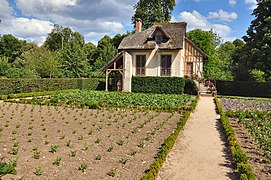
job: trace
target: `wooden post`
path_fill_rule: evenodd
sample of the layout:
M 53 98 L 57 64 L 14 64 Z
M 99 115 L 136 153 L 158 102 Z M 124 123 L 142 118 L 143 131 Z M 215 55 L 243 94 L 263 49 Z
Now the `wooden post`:
M 108 69 L 106 69 L 106 84 L 105 91 L 108 91 Z

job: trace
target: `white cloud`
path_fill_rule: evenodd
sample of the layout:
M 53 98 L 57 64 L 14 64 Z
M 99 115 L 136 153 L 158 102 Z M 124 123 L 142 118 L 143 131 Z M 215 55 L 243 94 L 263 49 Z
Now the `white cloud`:
M 46 38 L 48 34 L 51 30 L 53 27 L 53 23 L 52 23 L 48 21 L 44 21 L 36 19 L 20 18 L 13 18 L 6 22 L 5 23 L 5 27 L 1 33 L 6 34 L 11 34 L 21 39 L 24 39 L 28 41 L 32 41 L 37 43 L 38 44 L 42 44 L 43 42 Z
M 11 18 L 13 11 L 14 10 L 10 7 L 8 2 L 6 1 L 8 0 L 1 0 L 2 2 L 0 4 L 0 13 L 1 11 L 0 15 L 0 19 L 2 19 L 2 20 L 7 18 Z
M 202 0 L 194 0 L 194 1 L 198 3 Z
M 175 19 L 181 19 L 179 20 L 187 22 L 187 30 L 199 29 L 208 30 L 206 31 L 212 30 L 215 32 L 225 40 L 231 40 L 234 38 L 230 37 L 231 29 L 228 25 L 212 23 L 208 21 L 207 17 L 203 16 L 198 12 L 194 10 L 191 12 L 189 12 L 185 11 L 181 13 L 180 12 L 179 18 L 177 18 Z
M 255 0 L 245 0 L 245 4 L 246 4 L 250 5 L 250 9 L 255 9 L 257 6 L 257 1 Z
M 229 0 L 229 5 L 233 6 L 236 5 L 237 1 L 238 0 Z
M 224 22 L 230 22 L 236 19 L 237 19 L 238 15 L 234 12 L 227 12 L 221 9 L 219 11 L 213 12 L 209 12 L 208 18 L 211 19 L 217 19 Z
M 123 25 L 129 24 L 132 16 L 134 12 L 133 5 L 136 4 L 137 0 L 93 0 L 92 1 L 86 0 L 16 0 L 15 2 L 18 9 L 22 11 L 23 17 L 17 17 L 14 15 L 15 11 L 9 5 L 8 0 L 0 0 L 0 17 L 1 21 L 0 28 L 0 34 L 12 34 L 17 37 L 31 41 L 37 42 L 39 44 L 43 43 L 52 28 L 54 23 L 60 24 L 64 27 L 68 27 L 84 35 L 87 41 L 96 42 L 105 35 L 110 35 L 112 36 L 118 33 L 123 33 L 126 31 Z M 24 17 L 28 16 L 32 18 Z

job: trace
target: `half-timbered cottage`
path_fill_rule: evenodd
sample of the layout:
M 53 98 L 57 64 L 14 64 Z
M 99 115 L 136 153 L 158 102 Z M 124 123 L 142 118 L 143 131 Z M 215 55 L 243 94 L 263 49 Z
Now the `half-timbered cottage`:
M 113 72 L 120 75 L 121 79 L 116 83 L 117 89 L 127 92 L 131 92 L 132 76 L 169 76 L 182 77 L 186 76 L 190 77 L 194 76 L 200 78 L 203 74 L 203 62 L 207 57 L 207 55 L 186 37 L 186 22 L 180 22 L 158 23 L 143 31 L 141 31 L 142 23 L 140 19 L 137 19 L 136 24 L 136 33 L 128 36 L 123 39 L 118 48 L 119 53 L 101 69 L 106 72 L 106 90 L 108 90 L 108 80 L 109 74 Z

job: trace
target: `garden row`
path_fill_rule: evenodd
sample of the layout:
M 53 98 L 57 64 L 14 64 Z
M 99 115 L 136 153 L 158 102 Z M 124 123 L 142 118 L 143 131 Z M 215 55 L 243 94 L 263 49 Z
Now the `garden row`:
M 22 99 L 20 102 L 32 103 L 43 105 L 49 104 L 54 105 L 67 105 L 81 107 L 97 108 L 106 107 L 117 107 L 149 109 L 177 110 L 179 110 L 183 108 L 190 99 L 191 101 L 191 96 L 182 94 L 183 95 L 177 94 L 156 94 L 134 93 L 108 92 L 100 91 L 80 91 L 78 92 L 60 93 L 52 95 L 53 96 L 48 97 L 34 98 L 30 100 L 26 99 Z
M 256 175 L 257 179 L 268 179 L 271 171 L 270 167 L 271 153 L 271 125 L 270 100 L 268 99 L 236 98 L 221 98 L 220 101 L 216 100 L 218 104 L 221 114 L 221 118 L 225 127 L 229 142 L 232 146 L 231 151 L 236 162 L 240 167 L 240 163 L 247 164 L 245 167 L 238 168 L 242 173 L 247 175 L 240 176 L 243 178 L 254 179 L 251 168 L 249 168 L 249 164 L 251 166 Z M 236 146 L 239 151 L 240 149 L 240 153 L 236 153 Z M 241 161 L 236 159 L 235 157 L 241 158 Z M 222 106 L 219 105 L 221 101 Z
M 150 95 L 127 93 L 115 93 L 92 91 L 84 91 L 77 93 L 66 93 L 54 95 L 50 98 L 43 99 L 35 98 L 28 102 L 34 104 L 24 104 L 5 102 L 0 104 L 0 136 L 1 156 L 5 162 L 9 162 L 12 167 L 16 165 L 17 175 L 6 175 L 6 179 L 23 177 L 27 179 L 32 179 L 40 176 L 44 179 L 56 178 L 65 179 L 92 179 L 96 178 L 101 179 L 106 179 L 110 177 L 114 177 L 120 179 L 139 179 L 155 160 L 155 163 L 149 172 L 153 172 L 153 168 L 157 169 L 162 163 L 160 159 L 165 159 L 166 154 L 170 148 L 174 145 L 174 140 L 189 116 L 189 112 L 185 112 L 181 110 L 177 111 L 165 112 L 162 107 L 155 110 L 144 109 L 140 110 L 135 107 L 142 106 L 171 107 L 183 106 L 189 101 L 191 97 L 187 95 Z M 113 106 L 117 108 L 98 109 L 77 108 L 77 106 L 85 106 L 87 101 L 92 104 L 104 105 L 107 101 L 109 106 Z M 76 106 L 52 106 L 52 104 L 61 105 L 62 103 Z M 159 150 L 164 142 L 164 145 L 160 153 Z M 195 107 L 195 101 L 190 105 Z M 129 106 L 132 108 L 121 108 L 125 106 Z M 157 162 L 153 157 L 158 157 Z

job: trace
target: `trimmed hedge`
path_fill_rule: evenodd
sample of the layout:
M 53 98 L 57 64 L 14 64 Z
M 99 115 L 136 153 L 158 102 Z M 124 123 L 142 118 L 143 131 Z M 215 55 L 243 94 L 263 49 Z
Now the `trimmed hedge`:
M 198 89 L 196 84 L 195 81 L 191 80 L 193 79 L 185 78 L 185 82 L 184 93 L 186 94 L 197 95 Z
M 62 90 L 52 91 L 36 92 L 22 93 L 21 93 L 5 95 L 0 95 L 0 100 L 15 99 L 20 98 L 31 97 L 44 96 L 56 94 L 60 93 L 64 93 L 77 92 L 80 90 L 78 89 L 70 89 L 66 90 Z
M 169 77 L 149 76 L 143 76 L 145 77 L 139 76 L 133 76 L 132 79 L 132 92 L 150 93 L 165 94 L 181 94 L 185 93 L 192 94 L 196 94 L 196 84 L 191 80 L 183 78 L 177 77 Z
M 223 128 L 227 137 L 228 142 L 230 146 L 230 150 L 232 155 L 233 161 L 237 164 L 237 168 L 240 173 L 240 179 L 245 180 L 254 180 L 256 179 L 254 173 L 251 168 L 247 163 L 249 159 L 245 153 L 242 150 L 236 138 L 234 130 L 230 124 L 229 120 L 227 116 L 224 112 L 219 101 L 217 97 L 215 97 L 215 102 L 219 113 L 221 117 L 220 118 Z
M 224 95 L 235 96 L 239 96 L 258 97 L 271 97 L 271 83 L 257 83 L 249 81 L 225 81 L 217 80 L 216 82 L 216 86 L 218 94 Z
M 42 78 L 37 79 L 29 78 L 22 79 L 18 78 L 18 79 L 13 78 L 11 79 L 0 79 L 0 95 L 14 94 L 19 93 L 38 92 L 51 91 L 60 90 L 71 89 L 96 90 L 100 90 L 104 88 L 104 84 L 105 84 L 103 79 L 91 78 L 86 79 L 72 78 L 52 78 L 48 79 Z

